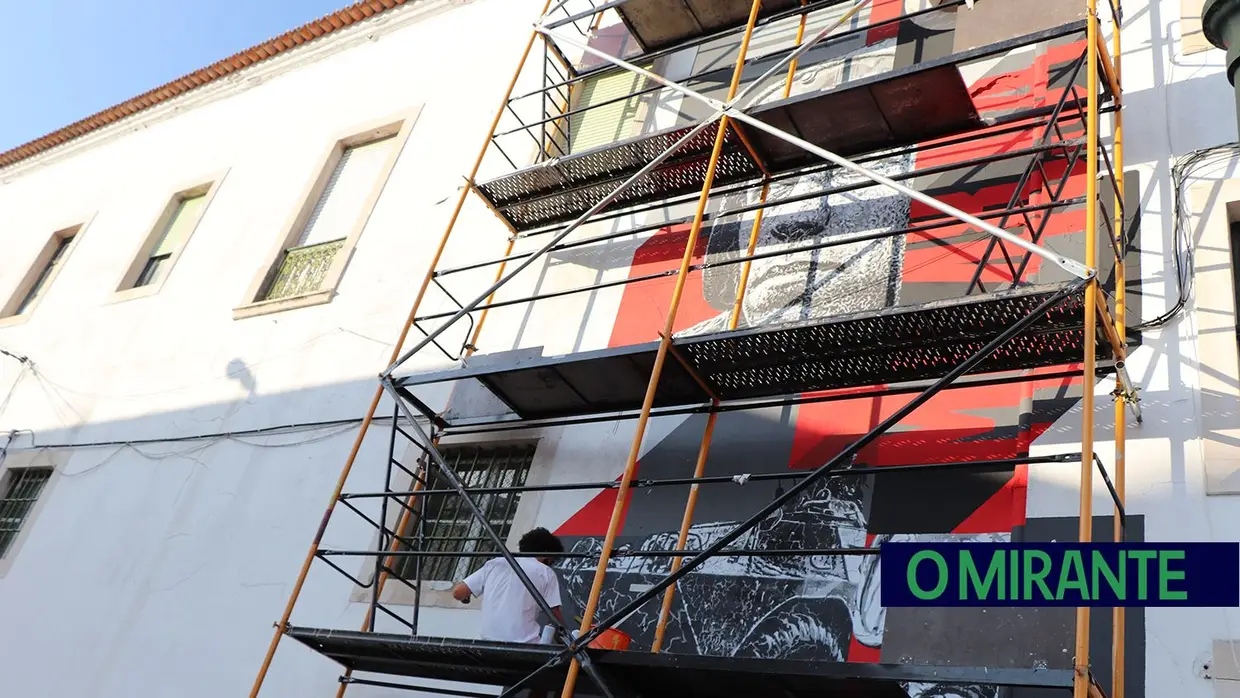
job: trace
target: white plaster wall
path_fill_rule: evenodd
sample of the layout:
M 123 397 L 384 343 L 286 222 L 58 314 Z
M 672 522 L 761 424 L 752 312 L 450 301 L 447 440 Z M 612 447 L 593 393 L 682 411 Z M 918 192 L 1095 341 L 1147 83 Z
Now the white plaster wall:
M 186 98 L 64 151 L 0 173 L 0 294 L 8 294 L 53 229 L 92 220 L 49 293 L 27 324 L 0 329 L 0 347 L 32 357 L 37 375 L 0 356 L 0 402 L 21 377 L 0 416 L 0 434 L 20 428 L 9 454 L 16 456 L 39 444 L 107 444 L 71 450 L 0 586 L 0 666 L 7 695 L 92 698 L 245 695 L 356 431 L 350 424 L 284 434 L 121 445 L 129 442 L 360 417 L 453 205 L 461 174 L 468 171 L 539 3 L 529 0 L 482 0 L 414 23 L 405 9 L 312 46 L 318 61 L 298 51 L 191 99 Z M 1236 138 L 1234 104 L 1218 51 L 1183 57 L 1178 41 L 1179 3 L 1129 1 L 1125 35 L 1126 163 L 1141 170 L 1146 316 L 1155 316 L 1169 295 L 1170 158 Z M 237 321 L 231 317 L 333 133 L 418 106 L 424 108 L 331 304 Z M 1232 497 L 1204 497 L 1194 325 L 1190 315 L 1161 333 L 1151 333 L 1128 365 L 1145 394 L 1146 424 L 1129 430 L 1128 485 L 1131 512 L 1145 514 L 1149 540 L 1230 540 L 1240 522 L 1240 505 Z M 219 192 L 160 295 L 117 304 L 106 302 L 175 182 L 227 169 Z M 547 355 L 606 346 L 619 288 L 491 313 L 482 351 L 542 346 Z M 1240 617 L 1235 611 L 1149 610 L 1146 695 L 1210 696 L 1213 686 L 1193 673 L 1215 639 L 1237 639 Z M 615 478 L 626 457 L 634 424 L 623 422 L 542 433 L 534 483 Z M 277 655 L 264 696 L 334 696 L 337 666 L 288 640 Z M 293 623 L 353 628 L 365 609 L 348 601 L 351 584 L 320 564 L 307 581 Z M 628 268 L 568 258 L 537 263 L 498 295 L 502 299 L 624 278 Z M 484 207 L 469 203 L 441 264 L 453 265 L 503 253 L 507 233 Z M 1076 468 L 1043 465 L 1031 478 L 1029 516 L 1075 515 Z M 583 505 L 591 493 L 566 491 L 527 497 L 521 516 L 554 527 Z M 349 489 L 378 489 L 386 440 L 378 429 L 363 445 Z M 475 611 L 427 608 L 422 618 L 428 633 L 469 636 L 477 630 Z M 341 511 L 326 532 L 325 548 L 367 548 L 373 537 L 364 523 Z M 1079 438 L 1079 409 L 1038 440 L 1041 451 L 1075 450 Z M 493 279 L 493 268 L 454 278 L 448 287 L 467 299 Z M 680 420 L 653 420 L 646 443 L 655 443 Z M 1098 451 L 1112 464 L 1111 431 L 1100 429 Z M 1100 423 L 1110 411 L 1106 383 L 1098 387 Z M 609 244 L 620 258 L 635 244 L 628 238 Z M 613 224 L 594 224 L 574 235 L 597 235 Z M 1110 502 L 1099 485 L 1094 506 L 1105 512 Z M 432 291 L 426 309 L 451 307 Z M 546 239 L 523 240 L 517 250 L 537 248 Z
M 0 172 L 0 295 L 9 295 L 51 233 L 71 223 L 91 222 L 29 322 L 0 329 L 0 348 L 32 358 L 38 373 L 0 356 L 0 434 L 21 430 L 9 444 L 10 465 L 41 445 L 102 443 L 69 450 L 0 582 L 0 669 L 6 676 L 4 696 L 245 696 L 357 431 L 351 423 L 276 435 L 220 437 L 228 431 L 361 418 L 453 204 L 461 178 L 473 161 L 540 3 L 527 0 L 487 0 L 436 14 L 419 5 L 389 13 L 105 131 L 83 143 Z M 423 109 L 330 304 L 236 321 L 231 316 L 315 173 L 316 163 L 337 133 L 418 107 Z M 226 170 L 225 180 L 160 294 L 118 304 L 108 301 L 152 223 L 179 183 Z M 340 667 L 287 640 L 277 656 L 263 696 L 332 696 Z M 306 581 L 294 624 L 357 628 L 365 607 L 348 602 L 353 585 L 320 563 Z M 444 261 L 475 259 L 488 244 L 501 254 L 506 232 L 485 208 L 466 208 Z M 364 444 L 349 489 L 380 488 L 386 435 L 378 428 Z M 323 542 L 330 549 L 369 547 L 372 532 L 356 517 L 338 510 Z M 442 631 L 474 632 L 474 614 L 428 608 L 423 622 Z M 197 441 L 133 443 L 203 434 L 218 435 Z M 344 566 L 363 576 L 361 560 L 345 559 Z M 432 295 L 428 307 L 447 307 Z

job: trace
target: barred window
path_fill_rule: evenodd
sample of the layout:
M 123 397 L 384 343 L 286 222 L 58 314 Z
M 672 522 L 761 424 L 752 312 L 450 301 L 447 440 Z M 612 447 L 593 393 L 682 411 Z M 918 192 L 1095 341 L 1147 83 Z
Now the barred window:
M 8 471 L 5 478 L 0 481 L 0 542 L 0 559 L 6 555 L 28 518 L 33 507 L 51 476 L 51 468 L 13 468 Z
M 417 579 L 417 563 L 421 561 L 421 579 L 428 581 L 459 581 L 482 566 L 491 556 L 455 557 L 454 552 L 499 553 L 459 495 L 450 493 L 424 496 L 416 506 L 424 507 L 425 516 L 421 520 L 421 544 L 416 516 L 412 521 L 404 539 L 408 548 L 447 553 L 444 557 L 403 557 L 400 572 L 407 579 Z M 503 488 L 524 486 L 533 458 L 535 446 L 528 444 L 478 445 L 439 448 L 444 460 L 458 475 L 467 488 Z M 521 497 L 521 493 L 470 494 L 502 540 L 508 537 Z M 432 466 L 428 485 L 431 490 L 451 489 L 440 473 Z

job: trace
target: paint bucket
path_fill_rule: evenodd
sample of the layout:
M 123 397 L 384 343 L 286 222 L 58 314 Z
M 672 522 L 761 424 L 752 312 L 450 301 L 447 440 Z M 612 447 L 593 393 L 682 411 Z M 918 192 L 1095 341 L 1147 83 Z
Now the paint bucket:
M 551 625 L 545 625 L 542 630 L 539 641 L 540 644 L 546 645 L 555 644 L 555 627 Z
M 631 643 L 632 639 L 629 635 L 621 631 L 613 629 L 607 629 L 601 633 L 593 640 L 589 643 L 589 647 L 596 649 L 609 650 L 627 650 Z

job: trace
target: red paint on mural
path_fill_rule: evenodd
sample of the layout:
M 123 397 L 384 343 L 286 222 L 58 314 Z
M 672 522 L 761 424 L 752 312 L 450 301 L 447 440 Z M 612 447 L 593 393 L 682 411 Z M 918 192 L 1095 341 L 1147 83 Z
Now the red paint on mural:
M 609 348 L 655 341 L 665 324 L 676 279 L 674 274 L 665 277 L 631 284 L 625 287 L 609 343 Z M 682 260 L 690 229 L 687 224 L 662 229 L 639 247 L 634 255 L 628 278 L 636 278 L 652 274 L 677 270 Z M 719 314 L 705 299 L 702 271 L 698 270 L 688 274 L 673 331 L 678 332 Z M 705 256 L 708 236 L 699 234 L 692 260 L 693 264 L 701 263 Z
M 870 26 L 896 19 L 905 14 L 904 5 L 904 0 L 871 0 L 869 16 Z M 898 38 L 900 22 L 892 22 L 881 26 L 870 28 L 866 34 L 866 45 L 873 45 L 889 39 Z
M 617 498 L 618 490 L 608 489 L 598 494 L 553 532 L 558 536 L 600 537 L 605 536 Z M 632 490 L 630 490 L 621 514 L 621 531 L 632 500 Z

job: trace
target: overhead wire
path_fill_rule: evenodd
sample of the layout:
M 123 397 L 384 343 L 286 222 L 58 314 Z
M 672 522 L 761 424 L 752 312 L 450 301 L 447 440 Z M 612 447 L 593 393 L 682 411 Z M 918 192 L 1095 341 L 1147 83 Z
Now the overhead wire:
M 1196 171 L 1240 155 L 1240 142 L 1233 142 L 1190 152 L 1176 161 L 1171 173 L 1173 190 L 1172 251 L 1171 257 L 1174 271 L 1176 287 L 1176 297 L 1173 303 L 1162 313 L 1154 318 L 1132 326 L 1132 330 L 1137 332 L 1164 327 L 1181 314 L 1190 300 L 1193 289 L 1193 273 L 1194 243 L 1190 222 L 1192 217 L 1191 210 L 1185 202 L 1185 183 Z

